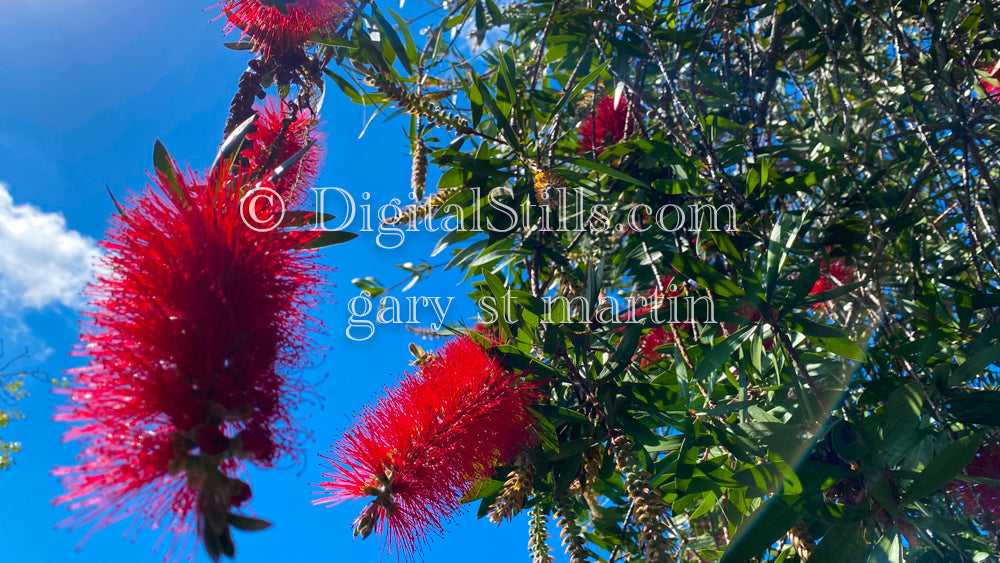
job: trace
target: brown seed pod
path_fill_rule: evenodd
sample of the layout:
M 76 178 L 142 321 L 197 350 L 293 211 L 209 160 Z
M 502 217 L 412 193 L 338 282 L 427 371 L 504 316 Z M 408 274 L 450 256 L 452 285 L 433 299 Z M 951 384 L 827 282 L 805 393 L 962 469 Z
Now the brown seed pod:
M 504 520 L 508 520 L 521 511 L 525 500 L 532 488 L 534 471 L 532 465 L 524 464 L 509 473 L 507 478 L 496 500 L 490 508 L 489 520 L 498 525 Z
M 422 201 L 426 185 L 428 162 L 428 149 L 423 139 L 419 138 L 414 143 L 412 154 L 412 163 L 411 186 L 414 196 L 414 201 Z
M 566 199 L 566 181 L 562 176 L 554 171 L 537 171 L 534 177 L 534 189 L 536 198 L 540 205 L 546 206 L 550 209 L 557 209 Z

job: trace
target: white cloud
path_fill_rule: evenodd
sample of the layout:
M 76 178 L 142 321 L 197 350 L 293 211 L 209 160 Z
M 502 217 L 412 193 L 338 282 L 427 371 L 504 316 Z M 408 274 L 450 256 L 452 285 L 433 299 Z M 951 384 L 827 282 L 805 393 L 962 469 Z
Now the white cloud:
M 26 309 L 40 309 L 57 303 L 75 309 L 85 304 L 80 292 L 91 279 L 93 266 L 101 254 L 93 240 L 69 229 L 61 213 L 48 213 L 28 204 L 15 205 L 6 185 L 0 183 L 0 311 L 11 313 Z

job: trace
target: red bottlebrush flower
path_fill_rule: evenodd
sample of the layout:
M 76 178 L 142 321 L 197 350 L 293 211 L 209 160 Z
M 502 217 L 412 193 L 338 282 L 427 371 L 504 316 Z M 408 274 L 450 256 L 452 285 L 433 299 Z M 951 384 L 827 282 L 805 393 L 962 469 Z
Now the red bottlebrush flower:
M 241 154 L 248 169 L 258 171 L 267 176 L 277 167 L 304 148 L 311 141 L 317 143 L 321 139 L 317 133 L 315 119 L 306 111 L 301 111 L 293 116 L 288 116 L 288 126 L 283 125 L 288 110 L 285 104 L 272 99 L 256 109 L 258 117 L 254 132 L 248 135 L 246 141 L 248 146 Z M 310 149 L 275 182 L 273 187 L 284 200 L 289 208 L 298 207 L 307 201 L 310 187 L 314 185 L 319 175 L 324 155 L 320 145 L 314 144 Z
M 328 495 L 315 503 L 333 503 L 370 496 L 374 498 L 355 523 L 355 535 L 365 537 L 374 531 L 384 535 L 388 548 L 396 549 L 401 559 L 410 559 L 430 532 L 440 532 L 442 522 L 458 510 L 460 497 L 473 484 L 490 475 L 496 465 L 510 461 L 530 443 L 533 417 L 528 407 L 539 397 L 534 387 L 506 369 L 468 335 L 453 339 L 422 362 L 417 373 L 406 377 L 377 404 L 363 409 L 355 424 L 324 458 L 331 463 L 332 471 L 323 475 L 331 480 L 318 484 Z
M 620 97 L 616 108 L 614 97 L 608 96 L 599 102 L 595 113 L 591 113 L 585 117 L 578 130 L 580 138 L 581 152 L 595 151 L 599 154 L 604 151 L 606 147 L 621 141 L 630 132 L 638 130 L 639 123 L 634 111 L 630 111 L 630 102 L 624 97 Z
M 829 290 L 844 284 L 852 283 L 855 278 L 855 273 L 853 268 L 846 264 L 845 259 L 836 259 L 829 263 L 824 260 L 821 263 L 821 273 L 819 278 L 814 284 L 809 293 L 813 294 Z
M 985 484 L 958 482 L 951 482 L 947 488 L 953 493 L 965 512 L 989 530 L 996 532 L 1000 530 L 1000 487 Z M 1000 442 L 994 439 L 982 445 L 974 458 L 965 468 L 965 474 L 974 477 L 983 477 L 993 479 L 1000 479 Z
M 654 312 L 655 319 L 672 324 L 676 330 L 688 333 L 692 332 L 692 325 L 690 321 L 682 321 L 676 317 L 679 311 L 670 305 L 670 301 L 684 294 L 683 286 L 675 285 L 673 276 L 664 276 L 661 280 L 661 285 L 665 291 L 661 293 L 658 287 L 650 290 L 643 296 L 643 300 L 638 300 L 634 303 L 645 303 L 641 306 L 635 308 L 635 313 L 622 315 L 622 319 L 628 322 L 639 316 Z M 657 363 L 663 358 L 663 354 L 656 348 L 675 342 L 674 335 L 669 326 L 659 325 L 648 330 L 639 340 L 639 344 L 635 352 L 635 357 L 640 358 L 638 367 L 645 368 Z
M 692 323 L 675 318 L 676 312 L 669 304 L 669 300 L 676 298 L 684 294 L 683 287 L 673 283 L 673 276 L 664 276 L 661 281 L 664 292 L 657 288 L 650 290 L 645 296 L 649 304 L 635 309 L 636 316 L 647 314 L 654 311 L 654 304 L 658 319 L 677 325 L 673 327 L 679 331 L 692 332 Z M 641 337 L 635 354 L 640 358 L 640 367 L 644 368 L 659 362 L 663 356 L 657 349 L 667 344 L 674 343 L 675 338 L 670 326 L 659 325 L 651 328 Z
M 90 359 L 89 365 L 74 371 L 74 384 L 65 391 L 71 401 L 55 418 L 74 425 L 65 436 L 82 444 L 78 466 L 57 470 L 67 493 L 55 500 L 78 512 L 66 524 L 100 527 L 124 518 L 154 529 L 167 520 L 175 536 L 171 547 L 185 547 L 194 523 L 211 556 L 232 553 L 228 514 L 248 498 L 245 483 L 235 477 L 244 458 L 269 467 L 282 454 L 297 452 L 297 428 L 289 414 L 304 386 L 284 374 L 299 365 L 310 347 L 306 332 L 319 280 L 317 268 L 300 248 L 316 234 L 304 231 L 255 231 L 243 223 L 240 195 L 225 169 L 206 181 L 177 173 L 176 190 L 162 174 L 156 180 L 156 188 L 134 198 L 123 216 L 116 216 L 103 245 L 107 252 L 99 279 L 87 289 L 92 299 L 77 353 Z M 243 440 L 243 436 L 266 435 L 275 446 L 255 448 L 263 440 Z
M 139 430 L 122 425 L 109 428 L 96 422 L 67 433 L 66 439 L 78 437 L 86 443 L 79 466 L 54 470 L 54 474 L 61 477 L 66 493 L 55 500 L 59 503 L 66 503 L 76 514 L 59 525 L 73 529 L 86 525 L 93 526 L 81 544 L 98 528 L 122 519 L 131 518 L 144 521 L 151 529 L 162 526 L 161 543 L 168 533 L 174 533 L 170 548 L 171 553 L 191 551 L 190 533 L 194 528 L 194 509 L 197 491 L 188 487 L 183 475 L 171 476 L 169 467 L 174 456 L 170 427 L 164 426 L 150 430 Z
M 985 78 L 980 78 L 980 83 L 987 95 L 991 99 L 997 99 L 1000 95 L 1000 86 L 993 84 Z M 1000 63 L 997 63 L 992 70 L 988 71 L 991 78 L 997 80 L 1000 76 Z
M 332 30 L 346 10 L 344 0 L 225 0 L 218 4 L 229 20 L 224 33 L 229 33 L 235 28 L 242 29 L 243 37 L 247 37 L 255 44 L 255 49 L 262 52 L 267 56 L 279 56 L 296 47 L 303 45 L 312 33 Z
M 641 358 L 640 367 L 644 368 L 648 366 L 659 362 L 662 358 L 662 353 L 657 349 L 667 344 L 671 344 L 675 342 L 675 338 L 668 328 L 663 326 L 656 326 L 641 337 L 636 353 Z

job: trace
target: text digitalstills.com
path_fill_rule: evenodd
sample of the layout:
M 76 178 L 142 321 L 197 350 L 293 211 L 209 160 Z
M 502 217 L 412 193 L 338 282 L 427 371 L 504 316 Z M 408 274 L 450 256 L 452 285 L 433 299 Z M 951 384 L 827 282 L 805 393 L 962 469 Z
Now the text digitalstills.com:
M 350 192 L 339 187 L 312 188 L 315 195 L 313 209 L 303 210 L 314 213 L 317 221 L 308 228 L 326 232 L 377 232 L 375 243 L 385 250 L 397 249 L 405 242 L 406 232 L 491 231 L 505 233 L 516 229 L 533 227 L 558 232 L 644 232 L 654 228 L 673 233 L 685 226 L 690 230 L 723 231 L 735 224 L 736 212 L 734 206 L 689 205 L 686 209 L 671 203 L 657 208 L 641 203 L 615 215 L 623 216 L 623 222 L 612 223 L 612 209 L 602 203 L 586 206 L 583 190 L 564 191 L 557 209 L 532 204 L 529 197 L 519 206 L 512 206 L 513 191 L 505 187 L 495 188 L 488 193 L 484 204 L 469 209 L 456 204 L 443 204 L 437 216 L 419 214 L 414 206 L 403 208 L 400 199 L 393 198 L 387 203 L 373 210 L 370 192 L 362 192 L 359 203 Z M 669 297 L 634 296 L 626 299 L 601 298 L 593 304 L 578 296 L 571 299 L 557 295 L 543 297 L 544 312 L 540 319 L 542 323 L 598 322 L 603 325 L 637 323 L 648 317 L 654 325 L 688 322 L 697 317 L 700 324 L 716 324 L 713 300 L 709 296 L 673 295 L 678 287 L 671 284 L 666 290 Z M 435 331 L 443 327 L 454 297 L 408 296 L 400 299 L 387 294 L 375 298 L 366 290 L 348 301 L 347 337 L 354 341 L 365 341 L 375 335 L 377 325 L 406 324 L 426 326 Z M 249 191 L 240 203 L 243 222 L 250 228 L 259 231 L 268 231 L 280 227 L 289 211 L 280 195 L 270 188 L 259 187 Z M 516 321 L 512 297 L 508 294 L 499 298 L 487 295 L 478 301 L 477 323 L 491 324 L 502 318 L 508 324 Z M 476 202 L 483 202 L 480 188 L 469 188 Z M 389 221 L 408 213 L 401 227 Z M 485 208 L 493 211 L 483 218 Z
M 690 232 L 732 230 L 736 222 L 736 209 L 731 203 L 721 206 L 691 204 L 685 207 L 669 204 L 656 207 L 642 203 L 633 205 L 625 210 L 614 210 L 604 203 L 587 204 L 584 191 L 578 188 L 562 190 L 555 209 L 533 203 L 528 197 L 519 205 L 513 205 L 513 191 L 507 187 L 492 188 L 483 199 L 481 188 L 468 188 L 477 204 L 471 209 L 452 203 L 446 203 L 434 214 L 422 214 L 416 205 L 404 207 L 400 199 L 394 198 L 374 210 L 369 191 L 361 192 L 360 204 L 351 192 L 339 187 L 312 188 L 314 196 L 312 211 L 318 220 L 310 228 L 325 231 L 377 232 L 376 245 L 387 250 L 399 248 L 405 242 L 406 232 L 440 232 L 463 231 L 505 233 L 536 226 L 543 230 L 562 232 L 578 232 L 586 230 L 598 234 L 610 232 L 643 232 L 653 229 L 674 232 L 686 227 Z M 250 229 L 271 230 L 278 227 L 288 210 L 283 199 L 274 189 L 258 187 L 247 192 L 242 201 L 243 220 Z M 333 214 L 338 220 L 324 223 L 318 219 Z M 406 227 L 388 224 L 393 217 Z M 612 217 L 621 217 L 620 221 L 614 222 Z

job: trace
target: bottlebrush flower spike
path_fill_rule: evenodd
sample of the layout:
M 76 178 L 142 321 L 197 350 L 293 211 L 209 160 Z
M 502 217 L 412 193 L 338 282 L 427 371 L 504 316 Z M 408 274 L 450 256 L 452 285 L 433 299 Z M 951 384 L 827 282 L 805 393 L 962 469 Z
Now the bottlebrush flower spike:
M 994 534 L 1000 531 L 1000 487 L 986 484 L 958 482 L 951 482 L 948 487 L 962 506 L 965 512 Z M 1000 442 L 995 439 L 982 445 L 973 459 L 966 467 L 964 473 L 973 477 L 983 477 L 993 479 L 1000 479 Z
M 614 96 L 607 96 L 599 102 L 595 112 L 589 114 L 585 117 L 578 130 L 580 138 L 580 153 L 594 151 L 599 154 L 604 151 L 606 147 L 621 141 L 628 133 L 636 131 L 640 125 L 634 112 L 630 110 L 630 102 L 624 97 L 620 98 L 616 108 Z
M 991 99 L 997 99 L 1000 95 L 1000 87 L 992 83 L 984 78 L 980 78 L 980 83 L 987 95 Z M 997 63 L 989 72 L 990 77 L 996 81 L 1000 77 L 1000 63 Z
M 848 265 L 844 259 L 836 259 L 829 263 L 824 260 L 821 263 L 821 273 L 819 278 L 814 284 L 809 293 L 813 294 L 829 290 L 844 284 L 848 284 L 853 282 L 855 278 L 855 273 L 853 268 Z
M 318 504 L 336 503 L 349 499 L 374 497 L 355 522 L 355 535 L 366 537 L 374 531 L 384 536 L 387 547 L 396 550 L 400 558 L 410 560 L 431 532 L 442 532 L 441 523 L 458 510 L 460 497 L 475 483 L 491 475 L 496 465 L 510 461 L 530 443 L 533 416 L 528 407 L 537 401 L 538 394 L 534 387 L 503 367 L 469 336 L 462 336 L 448 342 L 419 367 L 418 373 L 406 376 L 398 386 L 387 391 L 383 399 L 363 409 L 352 428 L 348 430 L 326 458 L 333 471 L 322 474 L 330 480 L 319 484 L 327 496 L 314 502 Z
M 301 248 L 315 233 L 277 229 L 266 232 L 249 229 L 241 219 L 240 196 L 225 168 L 205 182 L 190 175 L 160 173 L 151 187 L 114 219 L 103 246 L 107 252 L 99 278 L 86 290 L 92 299 L 77 353 L 90 359 L 87 366 L 73 371 L 74 382 L 66 391 L 70 401 L 55 417 L 72 425 L 65 439 L 78 441 L 82 447 L 77 466 L 57 469 L 66 493 L 55 500 L 76 512 L 63 525 L 101 527 L 122 519 L 132 519 L 133 529 L 165 525 L 161 541 L 172 532 L 171 554 L 192 556 L 190 537 L 195 528 L 213 560 L 235 551 L 228 527 L 260 528 L 262 523 L 231 512 L 251 497 L 248 485 L 238 478 L 244 460 L 271 467 L 280 456 L 298 452 L 298 430 L 290 414 L 305 386 L 284 374 L 299 365 L 310 348 L 307 331 L 319 281 L 318 270 Z
M 675 329 L 689 334 L 693 329 L 691 322 L 674 318 L 677 312 L 671 308 L 670 301 L 679 297 L 684 294 L 683 285 L 675 284 L 673 276 L 664 276 L 661 281 L 663 292 L 658 288 L 651 289 L 645 296 L 649 301 L 648 305 L 636 308 L 635 315 L 640 316 L 653 312 L 660 321 L 675 324 Z M 675 343 L 675 338 L 670 326 L 658 325 L 651 328 L 641 337 L 635 355 L 640 358 L 640 367 L 644 368 L 657 363 L 662 359 L 663 355 L 658 349 L 666 344 Z
M 279 56 L 305 43 L 313 32 L 332 31 L 333 27 L 346 11 L 345 3 L 341 0 L 226 0 L 218 4 L 229 20 L 224 33 L 229 33 L 236 28 L 241 29 L 244 37 L 248 37 L 265 56 Z
M 315 119 L 305 110 L 290 116 L 285 103 L 272 98 L 256 109 L 258 117 L 254 124 L 255 130 L 246 139 L 247 148 L 240 152 L 248 169 L 258 171 L 268 177 L 275 168 L 300 151 L 311 141 L 318 143 L 321 137 L 317 134 Z M 276 181 L 273 186 L 289 208 L 299 207 L 308 200 L 309 190 L 318 179 L 324 155 L 319 143 L 314 145 Z

